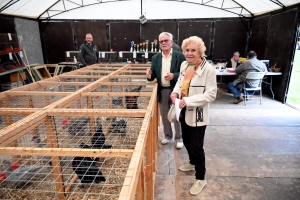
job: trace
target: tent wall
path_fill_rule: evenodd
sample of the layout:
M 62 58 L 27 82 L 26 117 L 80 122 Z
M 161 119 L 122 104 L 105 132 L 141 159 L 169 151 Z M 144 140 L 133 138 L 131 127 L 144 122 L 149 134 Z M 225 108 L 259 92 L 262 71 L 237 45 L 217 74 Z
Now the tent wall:
M 291 70 L 295 47 L 295 39 L 297 27 L 299 19 L 299 8 L 295 8 L 277 13 L 271 13 L 255 18 L 252 20 L 236 18 L 200 19 L 178 20 L 150 20 L 145 24 L 140 24 L 139 21 L 94 20 L 70 21 L 60 21 L 40 22 L 40 32 L 42 41 L 45 63 L 57 63 L 65 60 L 65 51 L 78 50 L 87 32 L 91 32 L 94 36 L 94 40 L 100 51 L 106 51 L 112 49 L 115 51 L 128 51 L 130 48 L 130 41 L 141 42 L 148 40 L 152 41 L 157 38 L 160 32 L 167 31 L 173 33 L 175 42 L 180 45 L 184 39 L 190 36 L 195 35 L 202 37 L 207 48 L 206 55 L 213 59 L 225 59 L 229 60 L 234 51 L 239 51 L 244 58 L 248 50 L 256 50 L 259 59 L 269 59 L 271 65 L 277 64 L 282 66 L 283 76 L 273 76 L 273 90 L 275 94 L 275 99 L 285 102 L 285 92 L 288 85 L 288 81 Z M 0 32 L 8 33 L 6 32 L 16 33 L 15 23 L 23 25 L 30 22 L 22 22 L 18 19 L 0 15 Z M 24 26 L 21 32 L 30 33 L 30 29 L 36 35 L 36 28 L 32 28 Z M 37 46 L 35 50 L 40 48 Z M 266 92 L 270 92 L 266 88 Z
M 42 39 L 44 46 L 45 58 L 45 62 L 51 64 L 65 61 L 65 52 L 74 50 L 74 40 L 72 30 L 72 23 L 70 22 L 54 22 L 48 23 L 46 22 L 41 24 L 42 35 Z
M 129 51 L 130 49 L 130 42 L 133 41 L 136 43 L 140 42 L 140 23 L 138 22 L 132 22 L 130 21 L 125 23 L 119 22 L 115 22 L 109 23 L 109 32 L 110 44 L 107 49 L 101 49 L 104 50 L 109 50 L 110 48 L 114 50 L 115 51 Z
M 72 29 L 76 31 L 74 32 L 73 30 L 72 33 L 76 33 L 73 35 L 74 41 L 74 46 L 79 50 L 80 45 L 82 44 L 85 39 L 85 34 L 88 32 L 92 34 L 93 35 L 94 43 L 97 45 L 98 49 L 107 49 L 107 38 L 106 23 L 103 21 L 89 22 L 91 21 L 87 21 L 83 22 L 78 22 L 72 23 Z
M 277 14 L 269 15 L 253 19 L 252 37 L 250 41 L 249 48 L 257 51 L 259 59 L 263 59 L 270 60 L 270 64 L 271 66 L 275 64 L 282 66 L 282 76 L 273 76 L 273 88 L 275 99 L 285 103 L 285 93 L 288 83 L 290 71 L 292 70 L 292 64 L 295 47 L 295 39 L 299 16 L 297 14 L 299 9 L 294 9 L 288 11 Z M 271 92 L 266 89 L 266 92 Z
M 205 20 L 201 21 L 181 21 L 177 24 L 179 24 L 179 31 L 178 29 L 179 35 L 179 43 L 177 44 L 181 45 L 183 40 L 191 36 L 197 35 L 195 36 L 200 36 L 204 42 L 207 50 L 206 51 L 206 55 L 209 56 L 212 54 L 212 50 L 214 31 L 213 27 L 214 23 L 214 21 L 212 20 Z

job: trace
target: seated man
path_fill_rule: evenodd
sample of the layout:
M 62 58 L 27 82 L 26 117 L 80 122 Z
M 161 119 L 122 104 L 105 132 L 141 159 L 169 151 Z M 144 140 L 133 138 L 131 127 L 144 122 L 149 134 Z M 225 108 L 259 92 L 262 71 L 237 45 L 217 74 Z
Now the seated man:
M 257 59 L 257 55 L 254 51 L 250 51 L 247 55 L 247 60 L 244 62 L 237 68 L 235 70 L 237 77 L 233 82 L 229 83 L 228 87 L 229 89 L 233 94 L 236 99 L 233 103 L 237 104 L 244 100 L 242 95 L 240 92 L 241 88 L 243 87 L 243 83 L 246 79 L 247 74 L 250 72 L 263 72 L 267 73 L 267 69 L 265 64 Z M 246 85 L 247 88 L 256 87 L 258 86 L 259 82 L 256 80 L 247 80 Z

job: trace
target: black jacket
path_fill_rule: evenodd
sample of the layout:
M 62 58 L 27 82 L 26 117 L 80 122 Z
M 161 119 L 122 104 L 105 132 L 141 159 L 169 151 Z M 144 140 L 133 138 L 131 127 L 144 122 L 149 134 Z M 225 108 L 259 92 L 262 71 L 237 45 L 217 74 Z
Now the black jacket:
M 92 65 L 93 64 L 98 63 L 99 55 L 97 46 L 94 44 L 92 44 L 92 48 L 90 47 L 89 47 L 88 43 L 84 42 L 80 47 L 80 50 L 78 55 L 78 59 L 84 66 L 88 65 Z

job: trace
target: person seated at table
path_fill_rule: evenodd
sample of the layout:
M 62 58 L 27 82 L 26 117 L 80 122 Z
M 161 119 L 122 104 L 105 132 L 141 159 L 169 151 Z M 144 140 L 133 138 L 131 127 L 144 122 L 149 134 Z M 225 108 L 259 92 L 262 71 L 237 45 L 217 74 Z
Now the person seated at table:
M 79 54 L 78 55 L 78 59 L 83 65 L 84 66 L 91 65 L 97 63 L 98 63 L 99 54 L 97 46 L 93 43 L 93 37 L 91 33 L 87 33 L 86 36 L 84 43 L 80 46 Z
M 233 55 L 229 62 L 227 62 L 226 67 L 227 68 L 231 68 L 235 69 L 242 63 L 239 61 L 240 53 L 237 51 L 236 50 L 233 54 Z
M 236 79 L 232 82 L 228 84 L 228 87 L 236 99 L 233 103 L 237 104 L 244 100 L 244 99 L 240 91 L 243 86 L 243 83 L 246 79 L 247 74 L 250 72 L 263 72 L 267 73 L 268 72 L 265 64 L 259 60 L 257 59 L 257 55 L 255 51 L 249 51 L 247 55 L 247 60 L 244 62 L 237 68 L 235 70 L 236 75 L 237 75 Z M 256 80 L 247 80 L 245 84 L 247 88 L 257 87 L 260 81 Z
M 236 50 L 233 54 L 233 55 L 229 62 L 227 62 L 226 67 L 227 68 L 231 68 L 236 69 L 241 63 L 239 59 L 240 55 L 241 54 L 237 51 Z M 235 78 L 235 77 L 230 76 L 226 76 L 225 78 L 224 76 L 222 82 L 226 84 L 227 85 L 231 82 L 233 82 Z

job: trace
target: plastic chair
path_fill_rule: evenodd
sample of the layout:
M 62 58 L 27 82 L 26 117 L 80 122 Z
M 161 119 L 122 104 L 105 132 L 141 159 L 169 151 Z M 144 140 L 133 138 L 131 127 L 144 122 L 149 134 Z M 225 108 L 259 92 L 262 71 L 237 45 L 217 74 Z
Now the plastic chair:
M 243 85 L 244 95 L 244 104 L 246 107 L 246 100 L 250 100 L 255 92 L 255 91 L 259 91 L 260 93 L 260 106 L 262 102 L 262 90 L 261 86 L 262 84 L 262 80 L 265 75 L 265 72 L 249 72 L 246 77 L 246 80 L 259 80 L 259 85 L 257 87 L 251 88 L 246 88 L 245 81 L 244 81 Z M 250 95 L 249 96 L 249 91 L 252 91 L 252 94 Z

